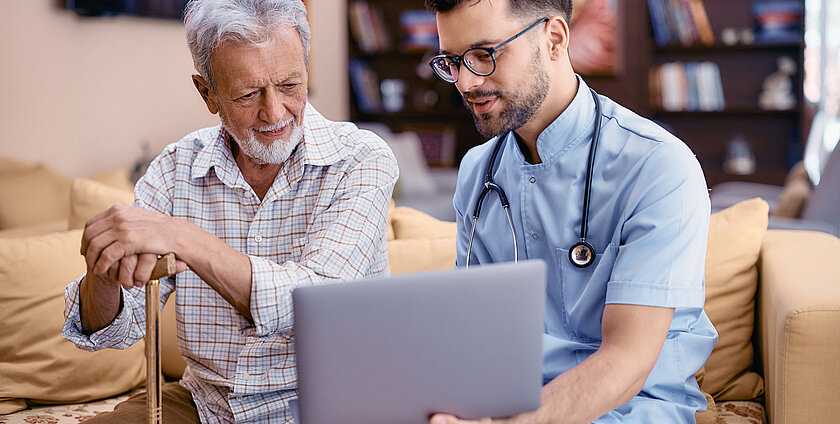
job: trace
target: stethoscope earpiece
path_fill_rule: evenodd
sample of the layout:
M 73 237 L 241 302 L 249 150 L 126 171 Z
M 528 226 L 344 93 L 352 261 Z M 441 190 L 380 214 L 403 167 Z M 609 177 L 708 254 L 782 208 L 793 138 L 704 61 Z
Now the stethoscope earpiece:
M 569 251 L 569 261 L 575 266 L 579 268 L 586 268 L 594 262 L 595 256 L 595 251 L 592 245 L 584 240 L 582 240 L 573 245 Z

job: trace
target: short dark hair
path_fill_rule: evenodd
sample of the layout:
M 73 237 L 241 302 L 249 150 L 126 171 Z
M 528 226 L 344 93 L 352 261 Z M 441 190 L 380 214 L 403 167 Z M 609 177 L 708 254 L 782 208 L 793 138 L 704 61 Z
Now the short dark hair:
M 532 18 L 562 15 L 567 23 L 570 22 L 572 11 L 572 0 L 508 0 L 510 9 L 509 13 L 514 16 L 530 17 Z M 445 13 L 453 9 L 465 0 L 425 0 L 425 5 L 427 9 L 433 12 Z M 472 2 L 479 2 L 483 0 L 466 0 Z

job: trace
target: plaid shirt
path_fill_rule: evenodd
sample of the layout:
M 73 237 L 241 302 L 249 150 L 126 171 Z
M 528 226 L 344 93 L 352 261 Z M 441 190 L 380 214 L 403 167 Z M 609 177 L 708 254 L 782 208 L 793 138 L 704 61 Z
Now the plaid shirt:
M 287 404 L 297 396 L 291 292 L 295 287 L 316 284 L 328 280 L 349 280 L 372 275 L 387 275 L 386 219 L 390 197 L 399 173 L 395 159 L 385 142 L 369 132 L 358 130 L 353 124 L 329 122 L 307 103 L 304 118 L 304 140 L 285 163 L 262 202 L 245 181 L 226 142 L 228 136 L 222 125 L 199 130 L 168 146 L 151 164 L 145 175 L 135 186 L 135 206 L 187 219 L 250 257 L 252 272 L 250 307 L 253 322 L 241 315 L 215 291 L 190 270 L 161 281 L 162 304 L 175 291 L 179 347 L 188 365 L 180 383 L 191 392 L 203 422 L 293 422 Z M 144 289 L 122 290 L 124 308 L 109 326 L 89 336 L 82 334 L 79 307 L 79 279 L 67 286 L 63 336 L 83 349 L 126 348 L 145 336 Z

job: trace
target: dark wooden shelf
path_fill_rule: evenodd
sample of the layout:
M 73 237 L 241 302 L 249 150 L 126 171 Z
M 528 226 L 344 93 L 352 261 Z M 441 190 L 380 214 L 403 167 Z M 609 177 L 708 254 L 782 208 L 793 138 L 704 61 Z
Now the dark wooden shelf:
M 392 49 L 387 51 L 369 53 L 365 53 L 360 51 L 354 53 L 353 57 L 354 57 L 368 61 L 379 60 L 405 61 L 410 60 L 420 61 L 427 53 L 426 51 L 403 51 L 396 49 Z
M 766 110 L 758 108 L 744 108 L 742 109 L 734 109 L 718 111 L 675 111 L 655 110 L 652 112 L 653 116 L 658 118 L 663 117 L 695 117 L 699 118 L 708 117 L 728 117 L 732 116 L 743 117 L 747 117 L 788 116 L 796 118 L 800 113 L 798 109 L 786 110 Z
M 414 111 L 386 112 L 360 112 L 355 115 L 355 120 L 392 121 L 410 121 L 425 122 L 444 121 L 454 119 L 463 119 L 467 118 L 467 114 L 466 110 L 462 111 L 441 111 L 435 110 L 427 112 Z
M 784 42 L 780 43 L 766 43 L 744 44 L 726 45 L 722 44 L 706 45 L 697 45 L 685 46 L 681 45 L 655 46 L 654 51 L 658 53 L 709 53 L 750 51 L 771 50 L 803 48 L 804 44 L 800 42 Z

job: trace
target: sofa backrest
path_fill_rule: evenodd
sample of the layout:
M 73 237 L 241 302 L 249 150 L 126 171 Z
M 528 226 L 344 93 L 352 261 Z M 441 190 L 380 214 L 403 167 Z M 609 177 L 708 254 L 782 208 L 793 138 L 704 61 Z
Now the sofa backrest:
M 840 234 L 836 229 L 840 229 L 840 141 L 830 156 L 822 175 L 819 183 L 815 188 L 808 201 L 804 209 L 802 217 L 807 220 L 812 220 L 825 222 L 833 225 L 835 229 L 835 234 Z

